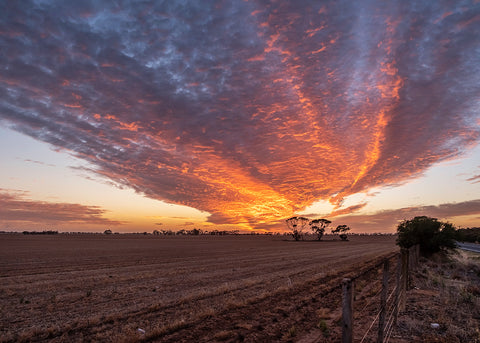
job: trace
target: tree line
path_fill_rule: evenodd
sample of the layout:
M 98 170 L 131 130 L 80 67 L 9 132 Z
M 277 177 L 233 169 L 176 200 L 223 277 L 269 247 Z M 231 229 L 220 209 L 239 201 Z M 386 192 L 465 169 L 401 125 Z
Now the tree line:
M 202 235 L 218 235 L 222 236 L 227 235 L 237 235 L 239 234 L 239 230 L 214 230 L 210 231 L 194 228 L 195 229 L 188 230 L 182 229 L 177 231 L 167 230 L 155 230 L 153 231 L 153 235 L 164 235 L 168 236 L 175 235 L 191 235 L 195 236 Z
M 418 244 L 423 255 L 427 255 L 438 252 L 442 250 L 451 249 L 456 247 L 456 241 L 480 243 L 480 227 L 457 229 L 452 223 L 439 221 L 438 219 L 426 216 L 418 216 L 411 219 L 400 222 L 397 227 L 397 244 L 402 248 L 409 248 Z M 317 236 L 317 240 L 322 240 L 327 228 L 332 222 L 327 219 L 311 219 L 299 216 L 295 216 L 285 220 L 290 231 L 290 235 L 297 241 L 304 238 L 305 232 L 308 228 Z M 346 232 L 350 230 L 350 227 L 346 225 L 339 225 L 334 229 L 331 230 L 332 234 L 339 234 L 340 239 L 347 240 L 347 236 Z
M 480 243 L 480 227 L 474 227 L 472 228 L 462 228 L 457 230 L 456 234 L 456 238 L 458 241 L 476 243 Z
M 324 235 L 327 228 L 332 222 L 329 220 L 324 218 L 311 220 L 305 217 L 293 216 L 295 217 L 288 218 L 286 221 L 287 226 L 291 232 L 292 237 L 297 241 L 304 238 L 303 237 L 306 229 L 309 228 L 313 233 L 317 235 L 317 240 L 321 240 Z M 338 226 L 330 232 L 333 234 L 339 234 L 340 239 L 344 241 L 348 240 L 346 232 L 350 230 L 350 226 L 343 224 Z
M 46 230 L 42 231 L 23 231 L 22 233 L 25 235 L 54 235 L 58 234 L 58 231 L 50 230 Z

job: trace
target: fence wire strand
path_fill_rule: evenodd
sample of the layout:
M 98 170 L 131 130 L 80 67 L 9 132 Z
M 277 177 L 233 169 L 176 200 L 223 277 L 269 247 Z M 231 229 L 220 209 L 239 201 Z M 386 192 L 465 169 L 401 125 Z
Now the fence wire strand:
M 386 313 L 388 313 L 393 310 L 396 305 L 394 301 L 392 301 L 389 306 L 387 310 L 386 309 Z M 390 300 L 392 296 L 395 292 L 397 287 L 395 285 L 395 287 L 392 291 L 392 292 L 388 298 L 386 302 L 387 305 Z
M 393 329 L 393 316 L 395 308 L 399 305 L 394 302 L 395 301 L 390 302 L 387 310 L 387 305 L 392 298 L 395 293 L 397 289 L 397 285 L 396 284 L 388 296 L 386 302 L 386 307 L 385 311 L 387 314 L 390 313 L 390 315 L 385 326 L 384 330 L 386 333 L 385 337 L 389 337 Z M 360 342 L 360 343 L 364 342 L 367 336 L 377 320 L 378 320 L 381 310 L 379 310 L 377 314 L 364 334 Z M 382 292 L 382 288 L 372 297 L 375 298 Z M 364 307 L 360 313 L 364 311 L 371 302 L 367 302 L 367 303 Z
M 408 279 L 408 275 L 398 272 L 397 277 L 395 280 L 396 284 L 388 295 L 384 307 L 385 314 L 388 318 L 383 328 L 384 338 L 383 342 L 388 343 L 395 328 L 396 311 L 398 311 L 400 305 L 406 296 L 404 285 Z M 395 253 L 388 256 L 373 266 L 363 271 L 355 276 L 351 277 L 351 281 L 354 281 L 379 268 L 386 260 L 390 260 L 399 254 Z M 416 267 L 418 256 L 411 248 L 406 252 L 410 255 L 407 261 L 407 265 L 409 270 Z M 368 328 L 364 333 L 360 343 L 364 342 L 375 324 L 379 319 L 382 310 L 380 308 Z M 363 313 L 373 302 L 365 299 L 366 303 L 363 308 L 359 313 Z M 368 297 L 375 299 L 382 291 L 382 286 L 380 289 L 373 297 Z M 394 299 L 391 298 L 395 295 Z M 404 263 L 399 261 L 398 263 Z M 391 280 L 394 278 L 388 278 Z
M 380 311 L 379 311 L 376 316 L 372 322 L 370 326 L 366 331 L 361 341 L 359 342 L 362 343 L 363 343 L 366 337 L 373 326 L 375 322 L 376 322 L 379 317 L 380 313 Z
M 366 300 L 366 304 L 365 305 L 361 311 L 358 313 L 363 313 L 363 312 L 368 306 L 372 304 L 373 303 Z M 382 289 L 380 287 L 380 290 L 372 297 L 370 298 L 375 298 L 381 293 Z
M 384 343 L 388 343 L 388 342 L 392 333 L 394 329 L 393 322 L 394 322 L 393 317 L 393 312 L 392 312 L 389 319 L 385 331 L 388 333 L 384 336 L 386 337 L 384 341 L 386 342 Z
M 390 302 L 390 300 L 397 288 L 397 286 L 395 286 L 391 292 L 389 296 L 390 297 L 388 297 L 386 302 L 388 303 L 389 300 Z

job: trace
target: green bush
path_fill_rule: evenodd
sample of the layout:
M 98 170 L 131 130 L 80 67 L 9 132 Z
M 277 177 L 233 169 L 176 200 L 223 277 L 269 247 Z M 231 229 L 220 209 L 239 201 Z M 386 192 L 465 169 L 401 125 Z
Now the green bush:
M 409 220 L 405 220 L 398 225 L 397 230 L 398 234 L 397 243 L 401 248 L 409 248 L 415 245 L 419 244 L 421 253 L 424 255 L 429 255 L 444 249 L 451 249 L 456 247 L 455 239 L 456 235 L 456 230 L 452 224 L 439 221 L 435 218 L 431 218 L 426 216 L 419 216 Z

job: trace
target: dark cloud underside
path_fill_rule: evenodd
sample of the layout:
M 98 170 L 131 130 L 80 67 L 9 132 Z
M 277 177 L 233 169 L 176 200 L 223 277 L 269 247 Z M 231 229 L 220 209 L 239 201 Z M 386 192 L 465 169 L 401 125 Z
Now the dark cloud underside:
M 338 201 L 343 197 L 375 186 L 402 182 L 418 175 L 434 163 L 457 156 L 476 144 L 479 135 L 480 53 L 480 4 L 472 1 L 356 1 L 302 2 L 222 1 L 168 1 L 155 3 L 85 1 L 67 4 L 59 1 L 14 1 L 0 4 L 0 121 L 8 127 L 71 152 L 95 166 L 95 172 L 152 198 L 190 206 L 211 213 L 210 221 L 221 223 L 245 223 L 254 226 L 286 217 L 319 199 Z

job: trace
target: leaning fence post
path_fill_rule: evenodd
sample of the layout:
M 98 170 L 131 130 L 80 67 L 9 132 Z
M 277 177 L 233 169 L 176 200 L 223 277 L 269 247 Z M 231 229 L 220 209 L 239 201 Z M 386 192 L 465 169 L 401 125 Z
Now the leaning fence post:
M 402 254 L 398 255 L 396 273 L 396 286 L 395 290 L 394 309 L 394 325 L 398 324 L 397 323 L 400 304 L 400 295 L 402 284 L 401 279 L 401 275 L 402 267 L 401 269 L 402 263 Z
M 342 330 L 342 343 L 353 343 L 353 284 L 352 280 L 348 278 L 344 278 L 342 284 L 342 319 L 343 323 Z
M 386 259 L 383 265 L 383 277 L 382 281 L 381 302 L 379 319 L 378 334 L 377 343 L 383 343 L 384 335 L 385 324 L 386 310 L 386 306 L 388 291 L 389 268 L 389 261 L 390 260 Z

